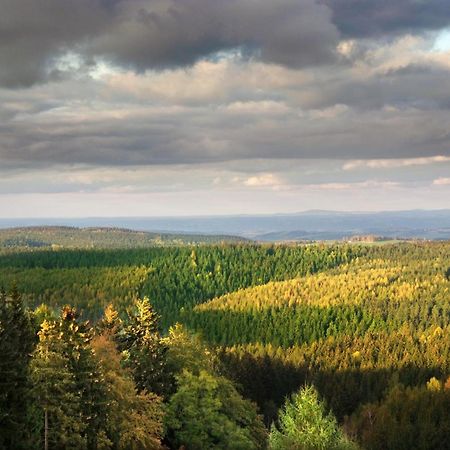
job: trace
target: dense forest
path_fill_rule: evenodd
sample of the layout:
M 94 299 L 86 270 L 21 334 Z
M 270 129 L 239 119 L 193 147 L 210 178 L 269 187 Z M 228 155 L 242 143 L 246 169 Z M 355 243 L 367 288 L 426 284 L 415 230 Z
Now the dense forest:
M 226 242 L 210 245 L 155 246 L 146 248 L 10 249 L 0 255 L 0 388 L 0 449 L 151 449 L 155 448 L 216 449 L 448 449 L 450 428 L 450 242 L 416 242 L 385 245 L 346 244 L 264 245 Z
M 94 227 L 82 228 L 63 226 L 37 226 L 0 229 L 0 252 L 22 249 L 28 251 L 35 249 L 41 249 L 50 248 L 54 249 L 69 248 L 142 248 L 158 246 L 170 246 L 186 244 L 207 244 L 225 242 L 244 242 L 245 238 L 230 236 L 204 235 L 194 234 L 159 233 L 118 228 L 104 228 Z
M 37 306 L 41 303 L 57 308 L 67 304 L 75 306 L 84 313 L 85 318 L 98 319 L 107 303 L 113 303 L 120 312 L 124 313 L 132 298 L 147 296 L 152 299 L 152 303 L 162 318 L 162 325 L 164 329 L 178 320 L 181 311 L 220 295 L 246 287 L 264 284 L 273 280 L 284 280 L 316 272 L 322 269 L 331 268 L 350 260 L 363 250 L 348 246 L 261 246 L 248 244 L 230 245 L 222 244 L 212 246 L 153 248 L 143 249 L 43 250 L 30 253 L 20 252 L 0 256 L 0 280 L 7 291 L 15 284 L 29 306 Z

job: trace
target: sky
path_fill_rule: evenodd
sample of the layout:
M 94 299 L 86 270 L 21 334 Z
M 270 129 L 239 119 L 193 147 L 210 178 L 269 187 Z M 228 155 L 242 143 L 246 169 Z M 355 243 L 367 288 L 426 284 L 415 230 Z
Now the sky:
M 172 216 L 295 212 L 313 209 L 361 211 L 450 208 L 450 1 L 443 0 L 0 0 L 0 217 Z

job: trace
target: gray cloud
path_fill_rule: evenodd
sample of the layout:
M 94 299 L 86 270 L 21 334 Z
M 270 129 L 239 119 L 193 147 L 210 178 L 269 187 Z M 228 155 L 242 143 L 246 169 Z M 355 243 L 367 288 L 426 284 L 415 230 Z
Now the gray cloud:
M 68 51 L 74 50 L 85 41 L 103 29 L 108 22 L 108 11 L 101 0 L 0 0 L 0 85 L 14 87 L 28 86 L 34 83 L 57 77 L 58 73 L 54 69 L 53 64 L 56 58 Z
M 450 2 L 446 0 L 323 0 L 323 3 L 329 6 L 333 12 L 333 21 L 345 36 L 358 37 L 364 37 L 383 36 L 388 34 L 413 33 L 420 31 L 439 29 L 450 25 Z
M 104 59 L 119 65 L 141 72 L 151 69 L 158 69 L 190 65 L 202 58 L 214 57 L 219 51 L 240 51 L 243 56 L 295 68 L 314 66 L 337 62 L 336 45 L 341 37 L 383 37 L 388 35 L 442 28 L 450 23 L 450 2 L 446 0 L 322 0 L 282 0 L 275 2 L 270 0 L 71 0 L 0 0 L 0 85 L 11 87 L 22 87 L 49 80 L 62 78 Z M 67 53 L 78 54 L 82 68 L 64 70 L 56 64 L 59 58 Z
M 208 0 L 0 0 L 0 85 L 14 87 L 26 86 L 65 75 L 54 65 L 57 58 L 70 51 L 81 56 L 84 64 L 92 64 L 100 58 L 105 58 L 117 64 L 140 71 L 192 64 L 200 58 L 211 56 L 219 51 L 240 50 L 245 54 L 269 62 L 297 67 L 327 63 L 335 60 L 335 46 L 339 37 L 337 30 L 331 22 L 329 9 L 310 0 L 282 0 L 276 3 L 270 0 L 231 0 L 225 1 Z
M 346 159 L 387 158 L 404 158 L 437 155 L 450 155 L 450 120 L 447 112 L 436 110 L 423 111 L 416 108 L 356 111 L 344 106 L 322 111 L 301 112 L 295 107 L 287 107 L 276 115 L 261 107 L 259 113 L 235 110 L 220 106 L 197 106 L 192 108 L 136 107 L 125 113 L 113 103 L 100 109 L 80 105 L 78 110 L 74 105 L 70 115 L 59 114 L 58 109 L 42 114 L 24 116 L 3 123 L 0 127 L 0 159 L 3 167 L 32 167 L 39 168 L 60 164 L 73 165 L 116 166 L 190 164 L 248 159 L 317 158 Z M 252 108 L 258 109 L 258 102 Z
M 275 3 L 270 0 L 230 0 L 226 1 L 186 0 L 165 0 L 150 2 L 146 1 L 124 2 L 116 9 L 120 12 L 110 30 L 93 42 L 90 50 L 93 55 L 102 54 L 109 56 L 115 61 L 142 69 L 190 64 L 200 58 L 221 50 L 241 48 L 248 54 L 259 56 L 262 60 L 297 67 L 333 61 L 334 55 L 334 47 L 339 36 L 335 28 L 330 22 L 330 11 L 323 5 L 319 5 L 310 0 L 285 0 Z
M 95 80 L 81 72 L 77 77 L 21 90 L 0 89 L 0 166 L 6 170 L 62 165 L 120 166 L 211 163 L 236 160 L 325 158 L 339 159 L 404 158 L 449 154 L 450 150 L 450 95 L 449 68 L 445 53 L 430 55 L 428 42 L 412 38 L 394 45 L 357 46 L 346 64 L 316 67 L 335 58 L 333 50 L 339 38 L 328 7 L 306 0 L 227 0 L 150 0 L 0 0 L 0 81 L 9 86 L 22 86 L 59 74 L 51 71 L 54 58 L 68 51 L 81 52 L 87 65 L 100 56 L 140 72 L 148 68 L 191 64 L 198 58 L 225 49 L 244 47 L 254 56 L 246 62 L 238 58 L 199 64 L 186 70 L 176 69 L 145 74 L 121 73 Z M 290 67 L 262 64 L 260 60 Z M 350 5 L 342 0 L 336 7 Z
M 360 109 L 378 109 L 388 106 L 392 106 L 400 109 L 411 108 L 416 108 L 424 111 L 438 109 L 446 110 L 450 109 L 450 72 L 447 68 L 430 65 L 426 66 L 422 64 L 409 64 L 398 68 L 389 68 L 385 72 L 377 73 L 356 79 L 349 76 L 334 77 L 333 82 L 326 82 L 309 85 L 307 89 L 297 91 L 292 95 L 297 95 L 299 102 L 306 108 L 323 108 L 338 104 L 342 104 Z

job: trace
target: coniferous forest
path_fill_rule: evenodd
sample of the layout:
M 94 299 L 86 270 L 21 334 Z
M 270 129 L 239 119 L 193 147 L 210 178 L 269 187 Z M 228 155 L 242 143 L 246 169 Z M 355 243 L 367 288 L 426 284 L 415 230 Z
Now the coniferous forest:
M 0 256 L 0 449 L 28 450 L 41 449 L 131 450 L 148 449 L 293 449 L 442 450 L 450 448 L 450 242 L 410 242 L 368 245 L 363 243 L 261 245 L 248 242 L 199 243 L 171 245 L 141 248 L 94 248 L 4 247 Z

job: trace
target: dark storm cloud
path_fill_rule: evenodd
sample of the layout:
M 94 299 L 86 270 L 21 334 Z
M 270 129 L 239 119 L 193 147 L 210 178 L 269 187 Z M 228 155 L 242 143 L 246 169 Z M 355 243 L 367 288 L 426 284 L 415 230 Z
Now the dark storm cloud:
M 26 86 L 69 75 L 60 67 L 54 66 L 59 56 L 72 52 L 80 56 L 82 65 L 88 66 L 103 58 L 141 73 L 146 70 L 189 65 L 202 58 L 211 57 L 220 51 L 237 50 L 246 56 L 295 68 L 326 64 L 337 60 L 335 49 L 340 37 L 374 37 L 442 28 L 450 23 L 450 2 L 445 0 L 277 0 L 135 0 L 0 0 L 0 85 L 10 87 Z
M 114 0 L 0 0 L 0 85 L 13 87 L 25 86 L 61 75 L 54 66 L 55 59 L 69 51 L 81 56 L 85 64 L 91 64 L 100 58 L 105 58 L 115 63 L 141 71 L 148 69 L 192 64 L 200 58 L 210 56 L 219 51 L 239 49 L 245 54 L 270 62 L 296 67 L 326 63 L 334 59 L 338 32 L 331 23 L 329 9 L 310 0 L 281 0 L 277 2 L 270 0 Z
M 213 0 L 166 0 L 153 2 L 145 1 L 124 1 L 115 9 L 118 13 L 114 24 L 108 32 L 100 36 L 94 41 L 90 50 L 94 54 L 104 54 L 123 64 L 128 64 L 141 69 L 189 64 L 194 62 L 200 57 L 206 56 L 218 51 L 241 48 L 248 54 L 259 56 L 262 60 L 296 67 L 327 62 L 333 59 L 335 45 L 339 35 L 330 21 L 330 11 L 323 5 L 319 5 L 310 0 L 283 0 L 276 2 L 269 0 L 229 0 L 225 1 Z
M 0 84 L 4 86 L 17 87 L 26 86 L 55 77 L 58 73 L 50 71 L 55 58 L 68 51 L 74 50 L 86 40 L 99 32 L 109 21 L 108 12 L 101 0 L 0 0 Z
M 322 2 L 330 7 L 333 12 L 333 21 L 345 36 L 356 37 L 371 37 L 389 34 L 412 33 L 443 28 L 450 24 L 450 2 L 446 0 L 323 0 Z

